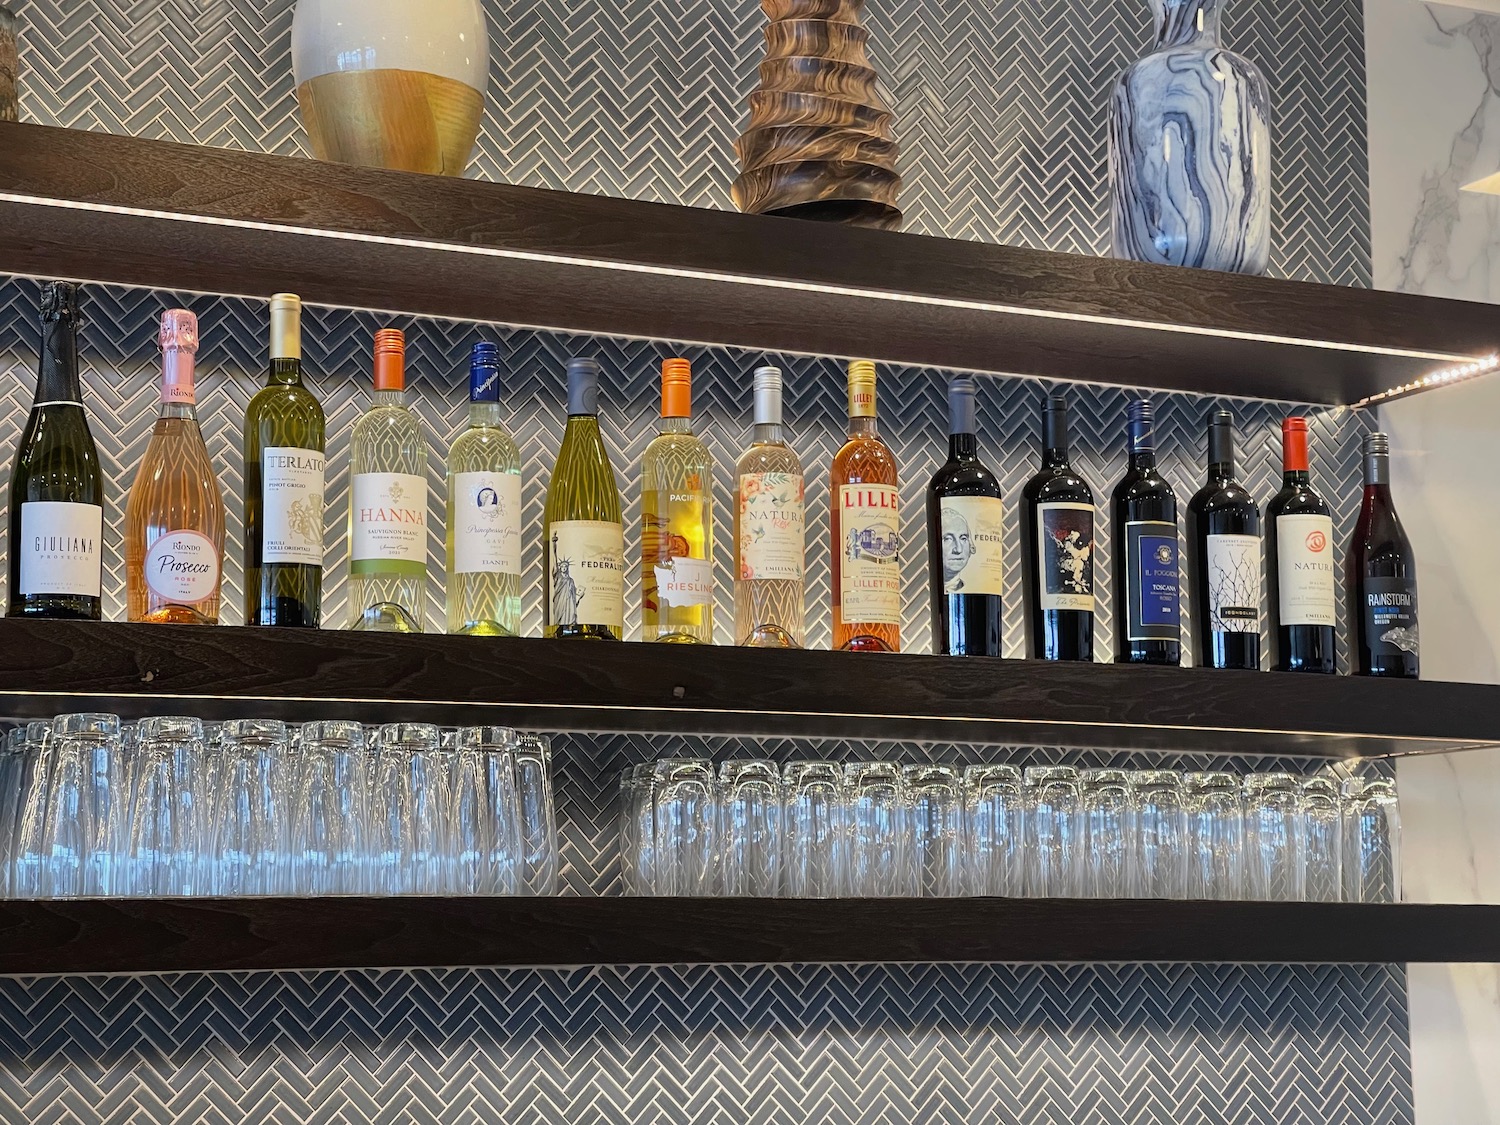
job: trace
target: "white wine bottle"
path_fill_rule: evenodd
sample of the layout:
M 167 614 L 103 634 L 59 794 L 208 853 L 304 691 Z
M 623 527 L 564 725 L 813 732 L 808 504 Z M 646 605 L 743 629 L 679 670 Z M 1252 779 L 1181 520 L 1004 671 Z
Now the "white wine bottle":
M 369 409 L 356 421 L 351 442 L 351 481 L 349 519 L 350 569 L 350 629 L 421 633 L 427 564 L 428 515 L 425 444 L 419 419 L 404 403 L 404 334 L 398 329 L 381 329 L 374 337 L 374 395 Z
M 450 633 L 485 636 L 517 636 L 520 630 L 521 542 L 522 487 L 519 448 L 500 417 L 498 347 L 490 341 L 473 345 L 470 368 L 469 427 L 455 440 L 448 458 L 447 571 L 447 628 Z
M 659 433 L 647 446 L 642 461 L 641 591 L 643 640 L 676 643 L 713 643 L 713 583 L 712 455 L 705 443 L 694 434 L 691 417 L 691 368 L 687 359 L 674 358 L 662 361 L 662 414 Z
M 620 494 L 599 427 L 597 405 L 600 367 L 593 359 L 572 359 L 568 362 L 568 421 L 548 492 L 544 525 L 544 571 L 546 587 L 546 637 L 619 640 L 623 638 L 624 542 Z

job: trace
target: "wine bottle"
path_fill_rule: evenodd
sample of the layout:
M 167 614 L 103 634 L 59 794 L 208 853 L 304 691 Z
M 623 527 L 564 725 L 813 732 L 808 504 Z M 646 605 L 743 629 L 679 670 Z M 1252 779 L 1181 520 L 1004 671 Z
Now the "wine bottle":
M 834 649 L 866 652 L 897 652 L 900 646 L 901 584 L 899 555 L 900 533 L 897 463 L 893 453 L 879 437 L 876 421 L 876 374 L 873 362 L 860 360 L 848 364 L 849 439 L 834 457 L 831 474 L 830 520 L 832 547 L 831 584 Z
M 1389 439 L 1385 433 L 1365 434 L 1363 445 L 1365 484 L 1361 509 L 1348 558 L 1348 585 L 1356 631 L 1355 657 L 1359 675 L 1419 679 L 1419 638 L 1415 560 L 1411 545 L 1397 514 L 1390 494 Z
M 321 594 L 325 509 L 325 418 L 317 398 L 303 385 L 301 365 L 300 298 L 291 294 L 275 294 L 270 301 L 271 334 L 270 363 L 266 384 L 252 399 L 247 408 L 244 435 L 245 559 L 245 622 L 250 625 L 317 628 L 321 626 Z
M 371 404 L 355 423 L 351 440 L 351 485 L 348 523 L 350 552 L 349 608 L 351 629 L 409 633 L 422 632 L 428 555 L 428 487 L 426 475 L 427 452 L 421 422 L 404 402 L 405 338 L 401 330 L 388 328 L 374 333 L 374 391 Z
M 644 641 L 713 644 L 713 603 L 714 599 L 712 503 L 713 458 L 706 444 L 693 433 L 691 414 L 691 370 L 689 360 L 673 357 L 662 362 L 662 408 L 659 432 L 643 452 L 641 556 L 642 628 Z
M 1066 661 L 1092 661 L 1095 600 L 1094 573 L 1095 511 L 1093 491 L 1071 467 L 1069 459 L 1068 405 L 1065 397 L 1054 395 L 1045 400 L 1043 416 L 1043 468 L 1024 486 L 1026 547 L 1023 558 L 1023 575 L 1027 604 L 1028 653 L 1032 658 Z
M 962 656 L 1001 656 L 1002 633 L 1003 557 L 1002 492 L 998 478 L 978 460 L 976 428 L 976 383 L 972 376 L 954 376 L 949 383 L 950 439 L 948 461 L 934 476 L 927 490 L 928 547 L 933 646 L 936 654 Z
M 600 365 L 592 359 L 576 358 L 568 361 L 568 420 L 548 491 L 544 522 L 544 573 L 547 585 L 545 635 L 549 637 L 615 640 L 623 639 L 624 540 L 619 489 L 597 420 Z
M 1147 400 L 1135 400 L 1128 406 L 1129 469 L 1113 492 L 1114 576 L 1118 663 L 1179 665 L 1181 660 L 1180 626 L 1181 592 L 1177 502 L 1174 491 L 1156 468 L 1153 407 Z
M 144 456 L 128 496 L 125 525 L 128 618 L 134 622 L 213 625 L 218 624 L 225 539 L 225 511 L 222 494 L 196 418 L 193 363 L 199 342 L 197 318 L 188 310 L 174 309 L 162 314 L 159 341 L 164 356 L 160 411 Z
M 78 286 L 52 281 L 42 287 L 39 372 L 34 401 L 16 452 L 10 488 L 10 575 L 8 616 L 16 617 L 100 620 L 101 612 L 103 474 L 82 403 L 77 354 Z
M 522 490 L 520 450 L 502 420 L 499 400 L 500 380 L 497 344 L 480 341 L 473 345 L 470 362 L 469 425 L 450 448 L 447 470 L 447 631 L 475 636 L 518 636 L 521 628 L 521 518 Z
M 1336 602 L 1332 521 L 1329 507 L 1310 485 L 1307 420 L 1299 416 L 1283 420 L 1283 487 L 1270 502 L 1266 512 L 1267 548 L 1272 617 L 1272 665 L 1275 670 L 1329 674 L 1336 672 L 1335 626 Z
M 1187 505 L 1187 532 L 1193 572 L 1193 612 L 1198 664 L 1204 668 L 1260 669 L 1262 570 L 1261 516 L 1253 497 L 1235 480 L 1232 414 L 1224 410 L 1213 410 L 1208 417 L 1207 481 Z
M 738 461 L 734 540 L 737 545 L 735 643 L 750 647 L 801 648 L 805 643 L 804 601 L 805 561 L 805 504 L 803 466 L 786 442 L 782 422 L 782 371 L 766 365 L 753 372 L 754 424 L 752 442 Z

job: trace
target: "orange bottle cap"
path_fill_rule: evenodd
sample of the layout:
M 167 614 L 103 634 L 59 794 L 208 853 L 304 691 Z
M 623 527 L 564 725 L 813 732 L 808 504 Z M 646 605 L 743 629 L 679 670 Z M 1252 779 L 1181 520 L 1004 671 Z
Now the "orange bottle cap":
M 689 359 L 672 358 L 662 361 L 662 417 L 691 417 L 691 367 Z
M 404 362 L 405 344 L 404 333 L 398 329 L 380 329 L 375 333 L 374 352 L 374 386 L 376 391 L 399 391 L 404 389 Z

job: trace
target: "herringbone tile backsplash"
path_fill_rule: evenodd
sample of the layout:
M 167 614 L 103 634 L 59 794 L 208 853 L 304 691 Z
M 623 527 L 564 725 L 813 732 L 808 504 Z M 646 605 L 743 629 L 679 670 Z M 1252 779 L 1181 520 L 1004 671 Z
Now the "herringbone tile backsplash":
M 885 966 L 225 974 L 0 981 L 0 1122 L 78 1125 L 570 1122 L 649 1123 L 1257 1123 L 1405 1125 L 1413 1120 L 1404 973 L 1399 967 Z M 1146 0 L 1054 0 L 1004 6 L 965 0 L 870 0 L 872 51 L 899 117 L 908 230 L 1097 254 L 1106 244 L 1104 103 L 1113 76 L 1148 41 Z M 486 3 L 492 34 L 491 104 L 473 170 L 483 178 L 726 208 L 745 96 L 753 84 L 763 18 L 753 0 Z M 22 18 L 22 117 L 83 128 L 287 153 L 306 151 L 292 93 L 288 46 L 292 0 L 12 0 Z M 412 398 L 429 426 L 433 510 L 441 510 L 442 451 L 463 421 L 463 355 L 480 334 L 503 341 L 508 417 L 525 451 L 525 521 L 536 529 L 562 422 L 562 359 L 597 354 L 607 367 L 603 423 L 632 515 L 639 453 L 654 425 L 659 358 L 686 353 L 696 364 L 695 406 L 717 456 L 721 545 L 727 544 L 728 466 L 748 434 L 750 353 L 402 319 L 411 339 Z M 1276 98 L 1275 273 L 1318 281 L 1369 283 L 1361 13 L 1357 0 L 1242 0 L 1231 5 L 1228 38 L 1271 76 Z M 86 294 L 85 393 L 110 479 L 107 607 L 118 616 L 124 594 L 119 538 L 123 500 L 156 410 L 154 318 L 166 304 L 185 303 L 203 318 L 200 415 L 230 503 L 227 620 L 241 613 L 239 425 L 264 363 L 265 306 L 252 302 L 95 287 Z M 613 849 L 613 778 L 623 764 L 664 753 L 1039 759 L 1060 757 L 1043 749 L 570 736 L 557 739 L 567 892 L 608 893 L 619 884 Z M 343 624 L 348 429 L 366 399 L 373 315 L 309 309 L 307 361 L 329 416 L 329 625 Z M 928 648 L 920 490 L 945 450 L 941 372 L 882 369 L 881 422 L 903 465 L 907 648 Z M 981 445 L 1014 499 L 1034 460 L 1042 383 L 998 377 L 981 382 Z M 842 436 L 843 378 L 833 363 L 787 357 L 789 426 L 812 481 L 820 481 Z M 0 450 L 12 448 L 31 395 L 36 284 L 0 279 Z M 1075 387 L 1077 463 L 1102 501 L 1120 474 L 1123 389 Z M 1336 509 L 1340 544 L 1353 524 L 1361 421 L 1344 411 L 1315 414 L 1315 477 Z M 1204 398 L 1155 395 L 1168 474 L 1185 500 L 1199 478 Z M 1264 501 L 1275 487 L 1279 404 L 1233 402 L 1248 486 Z M 826 496 L 811 488 L 808 606 L 814 645 L 827 644 Z M 540 544 L 526 550 L 526 628 L 540 628 Z M 1019 653 L 1018 570 L 1007 585 L 1006 648 Z M 1101 554 L 1102 654 L 1109 651 L 1108 561 Z M 1012 506 L 1006 531 L 1012 560 L 1021 535 Z M 723 611 L 731 577 L 721 550 L 718 573 Z M 442 591 L 434 581 L 426 610 L 436 627 Z M 1116 761 L 1117 755 L 1072 753 L 1070 761 Z M 1222 763 L 1209 745 L 1193 764 Z

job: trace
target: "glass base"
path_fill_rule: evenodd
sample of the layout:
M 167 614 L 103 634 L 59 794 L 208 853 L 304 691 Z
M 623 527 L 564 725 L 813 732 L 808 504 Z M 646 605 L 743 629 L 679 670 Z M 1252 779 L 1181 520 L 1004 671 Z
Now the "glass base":
M 351 627 L 354 631 L 378 631 L 402 633 L 422 633 L 421 627 L 403 607 L 391 602 L 381 602 L 366 608 L 360 617 Z

